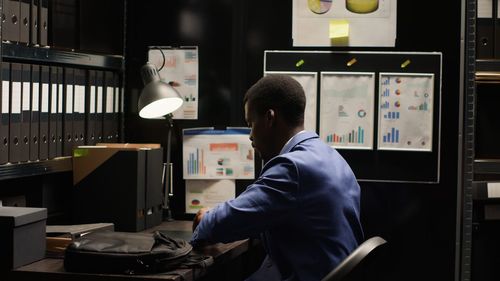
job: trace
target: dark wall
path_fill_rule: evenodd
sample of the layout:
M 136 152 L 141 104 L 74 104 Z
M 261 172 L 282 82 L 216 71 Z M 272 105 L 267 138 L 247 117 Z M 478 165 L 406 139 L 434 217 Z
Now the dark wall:
M 137 116 L 137 95 L 142 85 L 139 79 L 139 68 L 146 61 L 148 45 L 197 45 L 199 49 L 199 119 L 195 121 L 175 121 L 173 140 L 174 184 L 177 189 L 173 200 L 175 217 L 184 218 L 184 184 L 181 167 L 181 128 L 207 126 L 223 127 L 244 125 L 243 118 L 242 97 L 247 89 L 263 75 L 263 50 L 348 50 L 345 48 L 293 48 L 291 39 L 292 1 L 198 0 L 150 1 L 128 1 L 126 52 L 126 142 L 157 142 L 166 143 L 166 125 L 161 121 L 140 120 Z M 460 45 L 460 1 L 398 1 L 397 30 L 397 43 L 395 48 L 353 48 L 349 50 L 443 52 L 441 135 L 441 147 L 440 184 L 378 183 L 362 182 L 362 220 L 366 237 L 380 235 L 390 242 L 389 258 L 393 264 L 386 270 L 387 280 L 453 280 L 454 274 L 455 222 L 457 183 Z

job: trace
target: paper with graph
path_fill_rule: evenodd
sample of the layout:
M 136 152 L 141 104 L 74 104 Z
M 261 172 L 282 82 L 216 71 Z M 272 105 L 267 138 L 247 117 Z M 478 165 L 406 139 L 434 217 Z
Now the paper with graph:
M 321 72 L 320 115 L 320 138 L 333 147 L 340 149 L 373 149 L 373 143 L 374 119 L 375 74 L 362 72 Z
M 379 80 L 379 111 L 378 150 L 385 150 L 432 151 L 433 130 L 434 78 L 434 74 L 412 73 L 414 74 L 402 73 L 380 73 Z
M 249 139 L 250 128 L 234 128 L 225 130 L 203 129 L 185 129 L 183 132 L 183 173 L 184 179 L 254 179 L 254 150 Z

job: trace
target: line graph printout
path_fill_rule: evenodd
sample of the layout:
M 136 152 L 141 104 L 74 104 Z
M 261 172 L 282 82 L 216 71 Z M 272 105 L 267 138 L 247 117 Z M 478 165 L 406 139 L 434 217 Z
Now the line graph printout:
M 379 124 L 378 137 L 378 150 L 384 150 L 427 151 L 432 151 L 433 129 L 434 80 L 434 74 L 420 73 L 380 73 L 379 80 L 379 113 L 378 120 Z
M 203 129 L 197 129 L 187 129 L 183 130 L 183 173 L 184 179 L 253 179 L 255 174 L 254 157 L 254 150 L 249 139 L 250 128 L 233 128 L 225 130 Z
M 321 72 L 320 113 L 320 138 L 333 147 L 340 149 L 373 149 L 374 116 L 375 74 L 362 72 Z
M 304 90 L 306 97 L 306 106 L 304 114 L 304 124 L 305 130 L 309 131 L 316 132 L 316 126 L 317 122 L 316 118 L 317 112 L 317 72 L 281 72 L 269 71 L 264 73 L 265 75 L 280 74 L 287 75 L 291 77 L 300 83 Z

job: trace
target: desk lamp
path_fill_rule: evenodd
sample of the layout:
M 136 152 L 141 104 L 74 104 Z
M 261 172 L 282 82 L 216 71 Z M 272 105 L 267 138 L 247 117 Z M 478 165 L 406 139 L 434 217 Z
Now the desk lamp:
M 163 207 L 166 213 L 166 220 L 172 220 L 169 198 L 172 194 L 171 192 L 172 184 L 172 169 L 170 161 L 171 132 L 173 127 L 172 112 L 180 108 L 183 102 L 183 100 L 177 90 L 173 88 L 170 84 L 160 79 L 159 71 L 152 63 L 148 63 L 141 68 L 141 74 L 143 82 L 145 86 L 141 93 L 138 103 L 139 116 L 148 119 L 165 118 L 168 123 L 167 148 L 167 157 L 164 169 L 163 183 L 164 187 L 164 205 Z

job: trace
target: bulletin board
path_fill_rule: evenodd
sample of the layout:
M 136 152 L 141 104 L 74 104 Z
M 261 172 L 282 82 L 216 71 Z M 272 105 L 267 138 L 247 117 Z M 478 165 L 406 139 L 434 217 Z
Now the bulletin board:
M 336 149 L 347 160 L 359 181 L 433 183 L 439 183 L 440 175 L 440 127 L 442 54 L 437 52 L 340 52 L 318 51 L 264 51 L 264 75 L 276 73 L 297 76 L 302 72 L 309 74 L 317 73 L 317 94 L 314 105 L 305 111 L 316 113 L 316 131 L 322 140 Z

